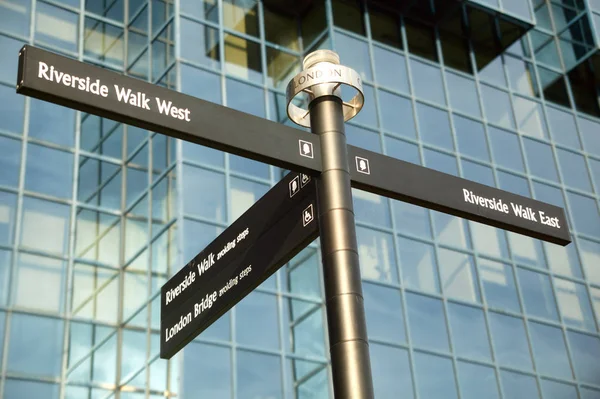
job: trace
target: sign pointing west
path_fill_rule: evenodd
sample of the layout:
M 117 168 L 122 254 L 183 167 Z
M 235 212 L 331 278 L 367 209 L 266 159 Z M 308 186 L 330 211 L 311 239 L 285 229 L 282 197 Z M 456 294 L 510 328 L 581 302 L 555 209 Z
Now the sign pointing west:
M 267 163 L 286 169 L 311 174 L 321 172 L 320 157 L 314 156 L 321 153 L 318 138 L 306 132 L 229 108 L 193 97 L 134 78 L 125 76 L 108 70 L 27 45 L 20 51 L 17 87 L 17 92 L 26 95 L 177 138 Z

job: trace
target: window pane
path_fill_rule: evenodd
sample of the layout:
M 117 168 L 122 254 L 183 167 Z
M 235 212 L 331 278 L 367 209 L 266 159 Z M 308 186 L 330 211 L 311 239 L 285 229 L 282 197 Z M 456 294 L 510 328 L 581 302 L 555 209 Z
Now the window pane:
M 530 172 L 535 176 L 554 181 L 559 183 L 558 175 L 554 158 L 551 147 L 547 144 L 526 138 L 523 138 L 523 143 L 527 157 Z
M 531 64 L 510 56 L 504 57 L 505 66 L 507 70 L 510 81 L 511 88 L 519 93 L 531 96 L 535 95 L 538 91 L 535 77 L 535 73 Z
M 293 16 L 287 15 L 278 10 L 276 11 L 271 11 L 268 6 L 263 7 L 264 15 L 265 39 L 270 42 L 283 46 L 296 51 L 300 51 L 299 44 L 299 37 L 298 20 Z
M 526 135 L 539 138 L 548 138 L 547 130 L 541 106 L 539 103 L 516 96 L 513 97 L 515 113 L 518 129 Z
M 217 23 L 218 21 L 218 13 L 219 11 L 216 0 L 182 0 L 180 3 L 180 8 L 182 13 L 187 13 L 200 19 L 205 19 Z
M 300 58 L 294 55 L 273 48 L 268 45 L 266 49 L 267 65 L 267 72 L 268 84 L 273 87 L 280 88 L 285 88 L 289 81 L 300 71 L 301 67 Z
M 538 273 L 522 268 L 518 268 L 518 276 L 525 306 L 527 314 L 543 318 L 554 320 L 558 319 L 557 311 L 549 276 L 544 274 Z
M 433 247 L 432 245 L 404 238 L 399 237 L 398 241 L 402 274 L 403 284 L 407 287 L 429 292 L 439 293 L 439 280 L 437 270 L 436 260 Z
M 386 154 L 392 157 L 408 162 L 420 165 L 421 162 L 418 145 L 399 139 L 393 138 L 394 137 L 385 136 Z
M 36 145 L 30 143 L 27 148 L 27 157 L 25 183 L 26 189 L 57 197 L 66 198 L 71 198 L 72 194 L 73 174 L 73 155 L 70 153 L 51 149 L 47 147 Z
M 481 160 L 489 161 L 490 159 L 484 129 L 482 124 L 473 120 L 456 115 L 454 115 L 453 118 L 459 149 L 461 153 Z
M 481 115 L 478 97 L 475 84 L 473 80 L 451 73 L 447 72 L 446 75 L 448 90 L 450 98 L 450 102 L 453 109 L 469 114 L 477 116 Z
M 458 367 L 459 383 L 461 394 L 461 398 L 466 399 L 479 399 L 484 398 L 495 399 L 499 399 L 497 380 L 495 372 L 493 368 L 483 366 L 461 361 L 458 361 Z
M 568 199 L 570 204 L 570 208 L 573 219 L 575 229 L 579 232 L 595 237 L 600 238 L 600 212 L 596 201 L 592 198 L 569 192 L 567 192 Z
M 3 17 L 3 23 L 0 27 L 0 30 L 22 36 L 29 37 L 31 6 L 31 0 L 11 0 L 7 1 L 3 1 L 0 5 L 0 13 Z
M 564 384 L 549 380 L 542 380 L 542 391 L 545 399 L 569 399 L 578 397 L 577 391 L 575 386 L 571 385 Z
M 379 232 L 369 229 L 361 227 L 357 227 L 358 250 L 361 261 L 360 265 L 362 277 L 386 282 L 395 283 L 399 282 L 394 250 L 393 237 L 389 234 Z
M 402 398 L 410 399 L 414 397 L 408 354 L 406 350 L 372 343 L 369 346 L 373 379 L 374 391 L 376 399 L 394 399 L 398 397 L 398 393 L 402 391 Z
M 590 178 L 584 156 L 558 148 L 556 150 L 559 163 L 562 174 L 562 177 L 566 185 L 572 187 L 580 189 L 585 191 L 592 192 L 592 187 L 590 182 Z
M 194 40 L 181 40 L 181 57 L 207 67 L 214 69 L 220 69 L 220 62 L 218 30 L 205 25 L 194 22 L 185 18 L 181 18 L 181 22 L 180 26 L 182 38 L 194 38 Z
M 9 137 L 0 136 L 0 185 L 4 185 L 8 186 L 17 187 L 19 178 L 19 169 L 21 157 L 21 141 L 8 138 Z
M 451 360 L 446 358 L 417 352 L 415 355 L 415 365 L 416 369 L 419 395 L 421 398 L 434 399 L 448 399 L 457 398 L 456 387 L 453 368 Z
M 230 397 L 231 393 L 232 370 L 231 367 L 231 352 L 229 348 L 222 347 L 200 343 L 192 342 L 186 346 L 183 352 L 183 396 L 192 396 L 216 398 L 221 397 Z
M 19 380 L 7 379 L 5 385 L 3 399 L 19 399 L 23 398 L 40 399 L 59 399 L 59 394 L 60 386 L 57 384 L 23 380 Z
M 417 103 L 417 108 L 419 119 L 420 137 L 424 142 L 450 150 L 454 150 L 454 148 L 448 115 L 448 113 L 439 109 L 421 103 Z
M 62 357 L 63 335 L 63 322 L 57 319 L 13 313 L 11 321 L 11 326 L 7 369 L 9 372 L 22 373 L 29 375 L 42 376 L 56 378 L 60 377 L 60 369 Z
M 440 104 L 446 104 L 441 74 L 441 73 L 439 68 L 428 64 L 411 59 L 410 63 L 415 93 L 417 97 L 423 99 Z
M 524 325 L 522 319 L 508 316 L 492 312 L 489 312 L 489 320 L 494 344 L 495 352 L 498 362 L 503 365 L 528 370 L 532 370 L 532 363 L 525 333 Z
M 23 198 L 23 208 L 22 225 L 20 241 L 22 246 L 42 251 L 54 253 L 60 255 L 66 253 L 68 242 L 68 237 L 70 213 L 70 206 L 28 197 Z
M 429 211 L 425 208 L 399 201 L 394 200 L 392 201 L 396 225 L 398 229 L 402 232 L 408 233 L 425 238 L 431 238 L 432 234 L 429 216 Z
M 66 284 L 65 261 L 21 253 L 19 255 L 13 284 L 14 296 L 13 303 L 17 306 L 27 308 L 52 312 L 62 312 L 67 289 Z
M 29 120 L 29 136 L 52 142 L 56 144 L 72 147 L 74 145 L 75 127 L 75 111 L 69 108 L 60 106 L 44 101 L 33 99 L 31 101 L 31 114 Z
M 399 290 L 363 282 L 363 289 L 364 303 L 367 322 L 367 329 L 369 337 L 394 342 L 399 342 L 404 343 L 406 339 L 404 327 L 404 320 L 402 308 L 402 302 Z
M 275 350 L 279 350 L 278 316 L 277 297 L 273 295 L 256 292 L 252 292 L 235 306 L 236 324 L 236 337 L 240 344 L 265 348 Z
M 523 172 L 525 171 L 519 140 L 517 135 L 504 130 L 499 129 L 489 126 L 489 133 L 492 146 L 492 150 L 495 162 L 499 165 L 503 167 Z
M 79 18 L 78 14 L 70 12 L 60 8 L 42 2 L 37 4 L 36 11 L 36 15 L 35 38 L 37 42 L 59 47 L 65 50 L 75 52 L 78 48 L 78 22 Z
M 222 104 L 221 85 L 221 79 L 219 75 L 198 69 L 184 64 L 180 64 L 181 91 L 186 94 L 219 104 Z
M 529 325 L 536 365 L 538 372 L 552 376 L 568 379 L 573 377 L 568 357 L 562 329 L 534 322 L 530 322 Z
M 471 248 L 471 241 L 470 232 L 467 226 L 467 221 L 461 218 L 435 211 L 432 212 L 434 222 L 435 238 L 444 244 L 460 248 Z
M 443 351 L 448 351 L 448 335 L 445 320 L 443 306 L 440 300 L 420 295 L 410 293 L 406 293 L 407 308 L 412 340 L 415 346 Z
M 481 85 L 481 90 L 483 98 L 485 110 L 485 113 L 489 122 L 508 128 L 514 128 L 515 126 L 512 114 L 512 109 L 509 98 L 508 93 L 485 85 Z
M 572 114 L 549 106 L 547 114 L 548 117 L 553 139 L 559 144 L 577 149 L 581 149 L 581 144 L 578 137 L 577 128 L 575 124 L 575 119 Z
M 592 384 L 598 384 L 598 375 L 600 375 L 600 362 L 597 361 L 600 357 L 600 341 L 597 337 L 583 334 L 571 331 L 567 331 L 567 335 L 569 342 L 576 375 L 578 380 Z
M 600 399 L 600 390 L 596 390 L 585 388 L 581 388 L 581 391 L 580 391 L 582 395 L 581 399 Z
M 593 154 L 600 157 L 600 135 L 597 133 L 600 128 L 600 123 L 587 119 L 579 117 L 578 120 L 581 134 L 585 150 Z
M 11 251 L 2 249 L 0 249 L 0 306 L 3 306 L 7 304 L 8 300 L 9 287 L 10 281 L 9 282 L 11 267 Z M 3 313 L 0 319 L 0 324 L 3 323 Z M 1 327 L 0 331 L 2 331 Z M 1 349 L 0 352 L 1 355 Z
M 232 0 L 225 0 L 222 7 L 223 17 L 223 23 L 225 27 L 250 35 L 255 36 L 259 36 L 258 27 L 258 2 L 255 0 L 240 2 Z
M 482 360 L 491 361 L 491 352 L 489 344 L 489 340 L 483 311 L 477 308 L 452 303 L 448 303 L 448 308 L 450 324 L 452 331 L 453 348 L 457 355 Z
M 0 84 L 0 130 L 2 130 L 17 134 L 22 134 L 23 130 L 24 108 L 24 104 L 25 96 L 16 94 L 14 88 Z
M 505 231 L 494 227 L 471 221 L 469 223 L 472 233 L 474 247 L 483 254 L 496 257 L 509 258 L 508 248 L 507 244 Z
M 381 153 L 381 146 L 380 137 L 378 132 L 363 128 L 350 124 L 346 124 L 345 128 L 346 132 L 347 140 L 347 144 L 352 145 L 369 150 L 374 152 Z
M 410 99 L 390 93 L 384 90 L 379 90 L 379 105 L 381 109 L 382 126 L 384 130 L 403 136 L 406 136 L 414 139 L 416 135 L 414 124 L 413 108 Z
M 335 40 L 336 50 L 340 56 L 340 60 L 342 64 L 353 69 L 360 74 L 362 79 L 370 81 L 373 79 L 371 68 L 370 57 L 368 45 L 366 42 L 338 32 L 335 32 Z
M 225 34 L 225 69 L 227 73 L 241 78 L 258 82 L 262 82 L 262 73 L 260 45 L 258 43 L 229 34 Z
M 101 62 L 111 63 L 118 68 L 122 67 L 124 59 L 124 29 L 105 22 L 92 18 L 85 18 L 85 25 L 84 55 Z M 159 47 L 155 45 L 161 42 L 157 40 L 152 48 L 153 52 L 153 57 L 160 58 L 165 58 L 164 49 L 165 45 Z M 163 72 L 164 68 L 152 72 Z M 157 73 L 153 77 L 158 78 Z
M 475 265 L 472 256 L 441 248 L 438 251 L 440 271 L 440 276 L 442 284 L 442 288 L 445 295 L 467 301 L 480 302 L 479 290 L 477 284 L 477 276 L 475 272 Z
M 8 57 L 3 57 L 0 61 L 0 80 L 4 81 L 7 83 L 13 83 L 17 74 L 17 69 L 18 63 L 14 62 L 14 58 Z M 23 41 L 14 39 L 0 34 L 0 52 L 3 54 L 7 54 L 16 55 L 25 43 Z M 3 15 L 3 24 L 7 25 L 11 22 L 6 16 L 6 11 L 1 4 L 0 7 L 0 14 Z M 4 25 L 0 30 L 6 26 Z
M 389 207 L 389 200 L 385 197 L 360 190 L 354 189 L 352 191 L 354 203 L 355 220 L 382 226 L 386 226 L 390 227 L 391 223 Z
M 266 355 L 239 350 L 237 354 L 237 391 L 239 399 L 254 399 L 258 397 L 266 397 L 275 399 L 279 399 L 283 397 L 281 377 L 281 362 L 279 356 Z
M 184 212 L 217 221 L 224 222 L 226 217 L 225 184 L 225 176 L 222 174 L 195 167 L 183 165 L 183 176 L 184 186 L 183 198 Z
M 596 326 L 594 322 L 586 287 L 584 285 L 561 279 L 555 278 L 554 282 L 556 291 L 557 299 L 563 322 L 568 325 L 592 331 L 596 331 Z
M 407 93 L 409 92 L 409 86 L 408 82 L 405 57 L 403 55 L 381 48 L 377 46 L 373 46 L 374 59 L 377 82 L 381 85 L 399 91 Z M 379 105 L 383 105 L 382 101 Z
M 0 244 L 9 245 L 13 245 L 13 236 L 15 228 L 16 211 L 17 201 L 17 196 L 11 193 L 0 191 Z
M 425 165 L 430 168 L 437 170 L 441 172 L 458 176 L 458 170 L 455 156 L 450 155 L 438 151 L 427 149 L 423 150 L 424 155 Z
M 532 399 L 539 398 L 539 393 L 536 382 L 534 377 L 513 372 L 501 370 L 500 374 L 501 376 L 502 386 L 505 397 L 510 398 L 523 398 Z
M 473 181 L 492 187 L 496 186 L 492 168 L 484 165 L 463 159 L 461 160 L 462 167 L 463 177 L 469 180 Z

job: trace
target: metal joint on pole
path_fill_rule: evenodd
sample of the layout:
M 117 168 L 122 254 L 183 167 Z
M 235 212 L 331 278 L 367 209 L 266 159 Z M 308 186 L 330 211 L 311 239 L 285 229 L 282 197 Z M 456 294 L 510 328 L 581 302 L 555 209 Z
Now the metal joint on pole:
M 331 50 L 319 50 L 308 55 L 303 62 L 304 70 L 293 79 L 287 87 L 288 115 L 292 121 L 302 126 L 310 127 L 312 132 L 320 136 L 323 171 L 317 179 L 317 198 L 327 314 L 334 392 L 337 399 L 370 399 L 374 396 L 359 261 L 344 122 L 358 114 L 364 102 L 361 79 L 357 72 L 339 64 L 339 56 Z M 308 94 L 309 105 L 307 111 L 293 104 L 294 97 L 302 92 Z M 348 102 L 342 99 L 342 85 L 350 86 L 356 93 Z

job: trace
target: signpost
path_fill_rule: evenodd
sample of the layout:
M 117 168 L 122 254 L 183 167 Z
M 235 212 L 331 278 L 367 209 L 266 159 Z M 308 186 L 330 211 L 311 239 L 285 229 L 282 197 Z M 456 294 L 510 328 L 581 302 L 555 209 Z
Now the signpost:
M 287 85 L 288 115 L 296 124 L 311 128 L 313 134 L 279 124 L 30 46 L 24 46 L 19 55 L 17 92 L 26 95 L 284 168 L 300 173 L 290 173 L 166 283 L 161 290 L 161 358 L 170 358 L 319 235 L 321 239 L 334 392 L 340 398 L 373 398 L 373 393 L 351 191 L 352 187 L 565 246 L 572 242 L 563 209 L 538 201 L 345 144 L 344 123 L 360 111 L 364 100 L 360 75 L 340 64 L 337 54 L 321 49 L 304 58 L 304 70 Z M 309 110 L 293 106 L 292 99 L 301 92 L 309 96 Z M 342 100 L 340 85 L 352 86 L 356 94 L 352 99 Z

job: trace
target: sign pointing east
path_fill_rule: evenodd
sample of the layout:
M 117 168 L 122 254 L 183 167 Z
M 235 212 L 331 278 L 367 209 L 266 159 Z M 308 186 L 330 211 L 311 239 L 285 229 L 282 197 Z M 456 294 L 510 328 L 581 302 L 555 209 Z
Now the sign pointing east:
M 356 167 L 351 170 L 352 186 L 356 188 L 478 222 L 529 236 L 564 246 L 571 242 L 570 234 L 564 210 L 558 207 L 505 191 L 414 164 L 352 146 L 348 146 L 349 158 L 355 159 Z

